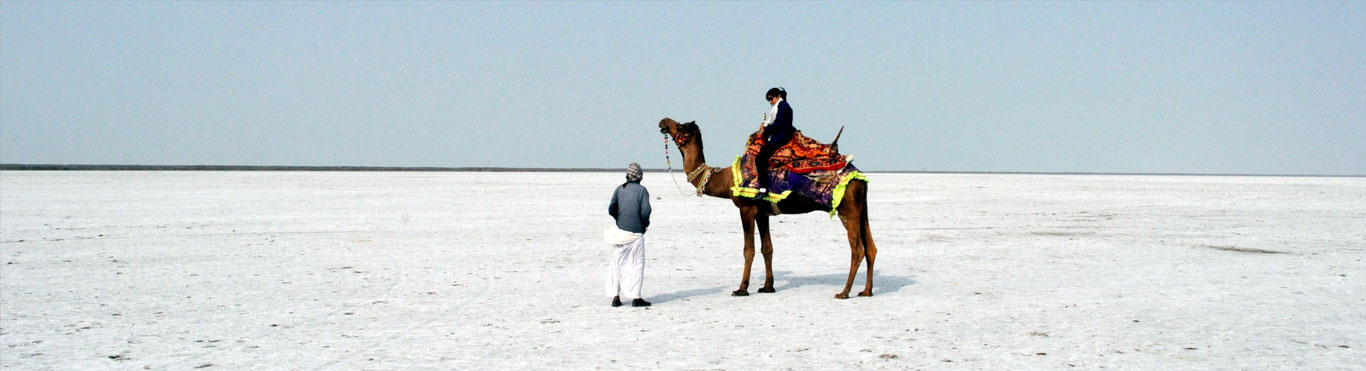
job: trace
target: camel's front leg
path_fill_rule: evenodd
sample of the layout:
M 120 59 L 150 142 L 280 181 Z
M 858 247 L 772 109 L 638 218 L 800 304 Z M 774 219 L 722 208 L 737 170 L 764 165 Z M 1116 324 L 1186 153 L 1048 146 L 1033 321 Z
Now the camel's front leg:
M 756 220 L 761 243 L 761 253 L 764 259 L 766 274 L 764 285 L 758 292 L 761 293 L 772 293 L 776 291 L 773 286 L 772 253 L 772 245 L 769 227 L 769 215 L 757 215 Z
M 744 237 L 744 250 L 743 250 L 745 261 L 742 278 L 739 289 L 732 293 L 733 296 L 747 296 L 750 274 L 755 252 L 754 243 L 754 231 L 756 208 L 752 207 L 740 208 Z

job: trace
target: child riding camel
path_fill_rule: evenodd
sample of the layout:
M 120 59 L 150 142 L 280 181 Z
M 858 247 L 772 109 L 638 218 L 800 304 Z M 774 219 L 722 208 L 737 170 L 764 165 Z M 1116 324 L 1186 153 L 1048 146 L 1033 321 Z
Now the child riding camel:
M 779 86 L 768 90 L 766 94 L 766 100 L 771 104 L 771 109 L 760 129 L 760 136 L 764 139 L 764 144 L 756 156 L 755 168 L 758 176 L 759 190 L 756 194 L 755 199 L 761 199 L 767 194 L 770 183 L 769 175 L 769 161 L 776 150 L 787 144 L 792 139 L 795 129 L 792 123 L 792 109 L 786 100 L 787 92 Z

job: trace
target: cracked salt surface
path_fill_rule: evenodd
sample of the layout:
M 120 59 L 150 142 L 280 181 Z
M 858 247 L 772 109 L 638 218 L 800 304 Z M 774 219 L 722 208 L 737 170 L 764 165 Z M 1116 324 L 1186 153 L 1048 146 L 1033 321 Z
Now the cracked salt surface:
M 818 213 L 777 217 L 774 227 L 776 293 L 730 297 L 740 280 L 742 258 L 739 216 L 729 201 L 680 196 L 666 173 L 645 174 L 655 212 L 647 240 L 645 293 L 653 308 L 611 308 L 600 292 L 609 250 L 599 240 L 611 191 L 622 179 L 614 173 L 202 172 L 6 172 L 0 173 L 0 367 L 8 369 L 410 369 L 619 368 L 836 369 L 855 368 L 1056 369 L 1065 367 L 1147 369 L 1345 369 L 1366 367 L 1366 199 L 1366 178 L 924 174 L 870 174 L 870 215 L 879 251 L 873 297 L 835 300 L 848 270 L 848 246 L 838 222 Z M 763 280 L 760 260 L 753 281 Z

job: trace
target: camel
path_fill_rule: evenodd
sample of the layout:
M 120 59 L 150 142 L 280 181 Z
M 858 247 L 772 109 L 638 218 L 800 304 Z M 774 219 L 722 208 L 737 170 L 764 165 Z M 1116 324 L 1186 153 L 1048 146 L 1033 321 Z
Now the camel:
M 730 199 L 739 210 L 744 233 L 744 255 L 745 261 L 742 279 L 738 289 L 732 292 L 732 296 L 748 296 L 749 280 L 755 253 L 754 232 L 757 225 L 762 245 L 761 250 L 765 265 L 765 282 L 759 293 L 773 293 L 772 245 L 769 228 L 769 216 L 781 214 L 799 214 L 817 211 L 830 212 L 830 208 L 804 197 L 794 195 L 775 204 L 767 201 L 757 201 L 732 195 L 733 174 L 728 167 L 718 168 L 706 166 L 703 148 L 703 142 L 699 127 L 693 122 L 681 124 L 671 118 L 664 118 L 659 123 L 661 132 L 674 138 L 683 157 L 683 169 L 688 175 L 688 181 L 696 187 L 699 193 L 714 197 Z M 877 251 L 869 226 L 867 207 L 867 182 L 855 179 L 850 181 L 836 210 L 847 233 L 851 251 L 850 269 L 844 290 L 835 295 L 835 299 L 847 299 L 862 260 L 867 259 L 867 277 L 864 289 L 858 296 L 872 296 L 874 262 Z

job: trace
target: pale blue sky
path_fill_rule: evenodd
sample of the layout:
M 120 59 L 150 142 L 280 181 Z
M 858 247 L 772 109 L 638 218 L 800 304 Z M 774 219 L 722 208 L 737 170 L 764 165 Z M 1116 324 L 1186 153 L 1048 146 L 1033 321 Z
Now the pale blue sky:
M 0 2 L 0 163 L 74 164 L 621 167 L 630 162 L 663 168 L 663 140 L 655 126 L 663 116 L 701 124 L 712 165 L 727 165 L 768 108 L 762 94 L 773 85 L 788 88 L 797 128 L 825 141 L 846 124 L 841 146 L 865 170 L 1326 174 L 1366 174 L 1366 2 L 914 2 L 831 3 L 555 2 Z

